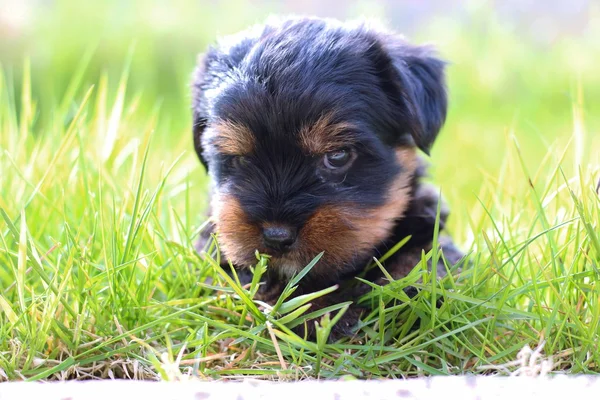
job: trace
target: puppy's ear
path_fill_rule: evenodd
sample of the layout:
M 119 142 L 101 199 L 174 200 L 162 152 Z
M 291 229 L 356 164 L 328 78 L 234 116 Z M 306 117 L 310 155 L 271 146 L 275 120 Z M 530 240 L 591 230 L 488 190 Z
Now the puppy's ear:
M 208 163 L 206 158 L 203 153 L 202 142 L 202 135 L 208 124 L 208 108 L 207 101 L 205 97 L 205 92 L 209 82 L 208 70 L 212 56 L 211 52 L 199 56 L 196 68 L 193 74 L 192 83 L 192 111 L 193 139 L 194 147 L 201 163 L 208 172 Z
M 437 57 L 433 49 L 425 46 L 415 46 L 395 38 L 384 45 L 391 60 L 406 111 L 410 120 L 408 128 L 415 143 L 421 150 L 428 154 L 446 118 L 447 110 L 447 98 L 445 78 L 445 62 Z
M 223 38 L 216 44 L 209 47 L 206 53 L 199 55 L 196 68 L 193 74 L 192 85 L 193 131 L 195 149 L 201 162 L 208 172 L 208 161 L 202 143 L 202 136 L 209 123 L 210 115 L 210 104 L 205 92 L 211 89 L 215 89 L 243 59 L 253 45 L 258 39 L 263 31 L 262 26 L 255 26 L 236 34 Z

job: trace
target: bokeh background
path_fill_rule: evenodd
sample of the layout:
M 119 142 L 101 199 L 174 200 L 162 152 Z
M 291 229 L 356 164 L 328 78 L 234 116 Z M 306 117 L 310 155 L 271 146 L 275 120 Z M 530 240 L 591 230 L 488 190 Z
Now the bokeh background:
M 343 18 L 371 17 L 379 19 L 417 43 L 430 42 L 437 45 L 441 53 L 450 63 L 448 74 L 450 105 L 448 119 L 432 154 L 432 175 L 458 214 L 468 214 L 477 200 L 476 195 L 484 185 L 492 185 L 509 147 L 517 139 L 529 168 L 534 172 L 552 147 L 573 149 L 575 161 L 594 160 L 598 152 L 591 140 L 600 128 L 600 72 L 600 5 L 590 0 L 430 1 L 291 1 L 207 1 L 175 0 L 171 1 L 113 0 L 96 1 L 52 0 L 0 0 L 0 63 L 17 105 L 20 101 L 23 71 L 28 59 L 31 70 L 31 92 L 36 104 L 34 133 L 41 135 L 58 104 L 68 90 L 74 74 L 82 71 L 81 97 L 87 88 L 104 79 L 114 97 L 122 73 L 130 63 L 125 105 L 133 104 L 147 116 L 158 112 L 154 158 L 170 160 L 182 151 L 191 150 L 189 80 L 197 55 L 219 35 L 230 33 L 262 21 L 270 14 L 307 14 Z M 190 169 L 196 168 L 195 160 L 189 156 Z M 457 233 L 464 241 L 466 229 Z M 564 168 L 577 168 L 575 162 Z

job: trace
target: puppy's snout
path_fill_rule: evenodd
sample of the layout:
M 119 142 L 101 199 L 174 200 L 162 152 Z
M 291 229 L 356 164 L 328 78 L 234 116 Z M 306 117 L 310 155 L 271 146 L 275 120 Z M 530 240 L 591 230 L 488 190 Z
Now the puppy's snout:
M 263 239 L 265 246 L 272 250 L 279 252 L 284 252 L 290 249 L 295 242 L 297 237 L 297 233 L 296 229 L 283 225 L 274 225 L 270 226 L 263 227 Z

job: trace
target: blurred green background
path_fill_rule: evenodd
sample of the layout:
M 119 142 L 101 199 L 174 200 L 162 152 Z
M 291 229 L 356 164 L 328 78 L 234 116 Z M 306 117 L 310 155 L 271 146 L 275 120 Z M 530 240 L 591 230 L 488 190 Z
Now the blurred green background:
M 133 48 L 125 105 L 135 104 L 149 118 L 159 110 L 154 157 L 169 159 L 182 150 L 191 150 L 189 80 L 197 55 L 219 35 L 231 33 L 263 20 L 270 14 L 311 14 L 341 18 L 374 17 L 418 43 L 433 41 L 450 64 L 448 72 L 450 107 L 448 119 L 432 154 L 432 174 L 457 213 L 468 214 L 481 187 L 493 179 L 499 169 L 510 141 L 506 138 L 513 133 L 521 145 L 529 167 L 534 171 L 554 143 L 560 149 L 571 143 L 575 161 L 596 162 L 599 152 L 593 141 L 600 127 L 599 111 L 600 85 L 600 6 L 592 1 L 429 1 L 279 1 L 146 1 L 0 0 L 0 60 L 9 89 L 19 105 L 25 59 L 30 59 L 32 96 L 36 105 L 33 131 L 42 136 L 79 65 L 88 63 L 78 97 L 91 85 L 105 78 L 114 97 L 130 52 Z

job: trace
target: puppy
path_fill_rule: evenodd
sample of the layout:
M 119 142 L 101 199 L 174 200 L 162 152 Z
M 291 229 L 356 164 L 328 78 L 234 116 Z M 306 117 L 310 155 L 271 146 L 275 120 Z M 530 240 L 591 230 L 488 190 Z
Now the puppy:
M 443 63 L 430 48 L 411 45 L 398 36 L 364 25 L 317 18 L 291 18 L 277 20 L 224 39 L 201 58 L 193 79 L 193 133 L 195 149 L 211 180 L 210 228 L 204 231 L 197 247 L 203 250 L 215 231 L 224 258 L 241 270 L 255 264 L 257 251 L 271 256 L 261 295 L 264 301 L 274 302 L 289 279 L 324 250 L 324 255 L 300 284 L 295 296 L 339 284 L 337 291 L 313 303 L 313 310 L 356 298 L 370 289 L 354 279 L 373 260 L 410 235 L 410 240 L 384 265 L 393 278 L 402 278 L 420 261 L 422 251 L 431 249 L 438 205 L 437 191 L 421 182 L 426 171 L 417 150 L 428 153 L 445 120 L 447 104 Z M 360 315 L 360 308 L 354 305 L 333 329 L 334 337 L 350 334 Z M 447 239 L 441 247 L 449 263 L 457 263 L 462 255 Z M 439 229 L 443 227 L 449 213 L 443 206 Z M 383 284 L 383 277 L 372 273 L 368 279 Z M 300 331 L 314 337 L 314 324 L 307 324 L 308 332 Z M 440 262 L 440 273 L 445 273 L 445 267 Z

